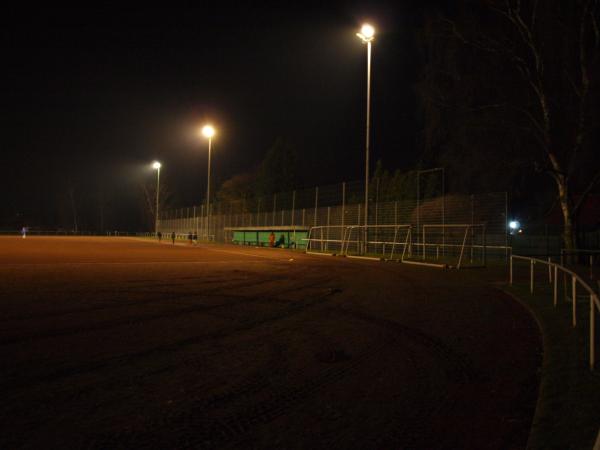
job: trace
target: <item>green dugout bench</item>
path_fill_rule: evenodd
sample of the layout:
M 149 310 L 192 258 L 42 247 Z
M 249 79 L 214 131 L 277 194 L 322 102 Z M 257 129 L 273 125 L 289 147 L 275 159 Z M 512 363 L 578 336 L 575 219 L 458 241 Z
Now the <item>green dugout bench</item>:
M 231 234 L 231 242 L 238 245 L 269 246 L 269 235 L 274 232 L 276 242 L 284 235 L 284 248 L 297 248 L 302 249 L 306 248 L 306 238 L 308 237 L 309 227 L 295 226 L 266 226 L 264 227 L 227 227 L 223 230 Z

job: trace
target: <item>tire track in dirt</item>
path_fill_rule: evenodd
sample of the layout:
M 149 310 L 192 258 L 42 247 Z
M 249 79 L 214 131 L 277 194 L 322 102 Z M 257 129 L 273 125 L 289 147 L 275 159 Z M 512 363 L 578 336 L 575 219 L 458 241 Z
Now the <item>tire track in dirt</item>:
M 364 320 L 370 323 L 378 324 L 391 332 L 395 333 L 402 342 L 406 340 L 418 346 L 419 354 L 423 349 L 440 362 L 445 375 L 445 379 L 425 384 L 432 376 L 430 372 L 431 365 L 427 365 L 422 362 L 423 358 L 415 358 L 415 351 L 411 352 L 410 361 L 417 374 L 418 386 L 417 391 L 421 392 L 421 398 L 427 401 L 416 402 L 409 416 L 402 414 L 389 419 L 396 424 L 388 435 L 380 437 L 376 448 L 388 448 L 400 445 L 404 448 L 430 448 L 428 443 L 423 447 L 419 447 L 424 437 L 428 436 L 429 424 L 428 419 L 435 415 L 450 414 L 456 403 L 460 389 L 464 387 L 478 376 L 467 357 L 456 352 L 437 338 L 419 330 L 405 326 L 392 320 L 374 316 L 358 311 L 351 311 L 346 308 L 339 307 L 335 309 L 342 314 Z
M 114 287 L 114 289 L 103 289 L 98 291 L 94 291 L 95 294 L 104 292 L 110 293 L 114 298 L 115 294 L 124 294 L 147 295 L 160 294 L 161 297 L 146 300 L 126 301 L 122 302 L 118 300 L 113 301 L 109 304 L 100 305 L 84 308 L 74 308 L 66 310 L 43 313 L 34 313 L 15 316 L 4 317 L 0 319 L 0 323 L 21 320 L 40 319 L 58 317 L 65 315 L 99 311 L 103 310 L 118 309 L 131 306 L 144 305 L 169 300 L 176 300 L 194 295 L 190 292 L 184 293 L 180 293 L 160 291 L 154 289 L 158 286 L 154 285 L 152 286 L 144 286 L 144 290 Z M 239 289 L 251 287 L 275 281 L 280 281 L 275 277 L 250 281 L 244 278 L 244 282 L 225 286 L 220 286 L 205 290 L 201 294 L 211 294 L 224 289 Z M 176 284 L 161 284 L 160 287 L 169 286 L 179 287 L 182 285 Z M 148 293 L 147 289 L 151 289 Z
M 236 290 L 262 284 L 266 282 L 279 280 L 275 278 L 268 281 L 254 282 L 233 286 L 224 286 L 200 293 L 195 295 L 190 292 L 177 294 L 165 293 L 161 297 L 145 301 L 129 302 L 129 306 L 135 306 L 164 301 L 171 301 L 186 298 L 193 298 L 199 295 L 204 298 L 209 296 L 213 298 L 223 297 L 236 299 L 234 301 L 213 305 L 198 305 L 184 306 L 178 305 L 170 311 L 163 310 L 159 312 L 127 316 L 117 320 L 108 320 L 97 324 L 65 328 L 56 330 L 45 330 L 23 336 L 16 336 L 0 339 L 0 346 L 9 345 L 43 339 L 69 336 L 78 334 L 109 330 L 125 326 L 134 325 L 164 318 L 172 318 L 194 313 L 205 313 L 221 308 L 235 306 L 246 303 L 265 301 L 276 301 L 275 296 L 297 290 L 311 288 L 331 280 L 327 279 L 313 280 L 311 282 L 272 291 L 267 291 L 264 295 L 248 297 L 241 295 L 218 293 L 223 291 Z M 154 290 L 151 294 L 158 294 Z M 143 292 L 136 291 L 136 293 L 142 294 Z M 117 306 L 118 308 L 122 308 L 121 304 Z
M 169 433 L 165 430 L 173 430 L 177 440 L 164 444 L 194 448 L 219 448 L 244 439 L 258 425 L 265 425 L 294 409 L 319 392 L 368 367 L 376 360 L 381 362 L 383 353 L 393 344 L 395 353 L 407 353 L 416 373 L 412 378 L 410 405 L 417 405 L 419 400 L 427 397 L 430 387 L 426 382 L 427 376 L 423 368 L 417 364 L 416 351 L 405 348 L 401 350 L 396 346 L 406 347 L 406 336 L 410 336 L 409 345 L 415 340 L 420 344 L 436 348 L 436 353 L 453 354 L 438 342 L 425 334 L 405 327 L 401 328 L 402 332 L 390 329 L 388 322 L 382 322 L 364 314 L 346 314 L 346 315 L 375 325 L 386 332 L 387 336 L 359 354 L 326 369 L 317 375 L 309 377 L 301 371 L 286 375 L 287 386 L 273 386 L 263 380 L 248 379 L 242 383 L 243 389 L 238 390 L 232 395 L 213 396 L 200 400 L 192 407 L 158 423 L 149 424 L 148 428 L 156 432 L 125 434 L 119 436 L 119 442 L 134 443 L 142 448 L 155 446 L 157 437 L 154 433 Z M 268 388 L 267 399 L 243 406 L 236 412 L 216 417 L 209 416 L 210 409 L 218 404 L 219 408 L 226 408 L 228 403 L 242 399 L 252 393 L 263 391 Z M 335 448 L 348 444 L 350 437 L 355 440 L 355 432 L 350 429 L 332 431 L 326 440 Z M 399 439 L 420 431 L 413 426 L 401 430 Z M 426 418 L 431 411 L 423 408 L 419 415 L 414 417 L 414 423 L 419 424 L 421 418 Z M 365 436 L 365 449 L 373 443 L 373 436 Z M 384 370 L 389 362 L 379 367 L 379 372 Z M 425 421 L 421 426 L 425 431 L 427 425 Z M 338 313 L 340 308 L 333 308 Z M 456 358 L 445 358 L 454 361 Z
M 154 448 L 164 445 L 180 448 L 217 448 L 229 444 L 243 436 L 258 425 L 269 423 L 285 414 L 321 390 L 340 381 L 358 370 L 364 365 L 379 357 L 382 351 L 395 340 L 392 338 L 369 348 L 346 362 L 326 369 L 316 376 L 308 378 L 301 373 L 291 374 L 292 380 L 303 380 L 300 384 L 288 383 L 288 387 L 275 388 L 269 391 L 269 398 L 259 402 L 242 407 L 240 411 L 217 417 L 211 417 L 207 405 L 216 398 L 210 396 L 207 401 L 200 401 L 191 408 L 172 416 L 148 425 L 152 432 L 130 433 L 119 434 L 117 442 L 126 447 L 134 445 L 138 448 Z M 255 390 L 264 390 L 251 382 L 245 391 L 238 391 L 236 395 L 229 397 L 230 401 Z M 97 442 L 95 448 L 105 448 L 113 438 L 106 436 Z M 160 443 L 160 436 L 164 433 L 176 438 L 166 443 Z M 222 400 L 229 399 L 224 396 Z
M 134 361 L 167 353 L 172 353 L 197 344 L 204 343 L 214 340 L 226 338 L 230 335 L 245 332 L 264 325 L 302 313 L 313 306 L 317 306 L 335 292 L 327 288 L 327 291 L 308 299 L 292 303 L 282 311 L 277 311 L 255 318 L 246 319 L 233 326 L 207 334 L 191 336 L 177 341 L 137 352 L 110 358 L 104 360 L 60 368 L 44 374 L 28 375 L 24 376 L 21 372 L 12 376 L 13 380 L 4 381 L 0 386 L 10 389 L 22 388 L 34 384 L 42 382 L 50 382 L 69 377 L 106 370 L 116 366 L 121 366 L 130 364 Z M 299 286 L 285 288 L 283 292 L 300 289 L 317 288 L 320 284 L 331 281 L 329 278 Z M 261 295 L 246 297 L 241 301 L 258 301 L 265 300 L 281 302 L 281 299 Z

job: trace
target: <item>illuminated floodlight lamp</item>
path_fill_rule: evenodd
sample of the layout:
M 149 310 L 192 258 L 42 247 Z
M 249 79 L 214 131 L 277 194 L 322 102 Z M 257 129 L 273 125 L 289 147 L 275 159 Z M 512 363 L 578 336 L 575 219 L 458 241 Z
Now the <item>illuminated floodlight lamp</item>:
M 154 161 L 152 165 L 152 168 L 156 170 L 160 169 L 161 167 L 161 163 L 157 161 Z
M 363 24 L 360 32 L 356 34 L 363 42 L 363 43 L 367 43 L 373 40 L 374 38 L 375 31 L 374 27 L 369 24 Z
M 211 138 L 215 135 L 216 132 L 214 128 L 210 125 L 206 125 L 202 128 L 201 132 L 203 136 L 210 139 Z
M 516 230 L 520 228 L 520 223 L 518 221 L 514 220 L 513 220 L 509 222 L 509 228 L 512 230 Z

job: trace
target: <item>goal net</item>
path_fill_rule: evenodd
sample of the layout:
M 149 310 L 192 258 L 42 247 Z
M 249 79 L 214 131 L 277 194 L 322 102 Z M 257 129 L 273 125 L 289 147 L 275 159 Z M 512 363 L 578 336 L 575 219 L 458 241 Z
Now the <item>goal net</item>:
M 485 224 L 424 224 L 422 228 L 422 234 L 419 244 L 414 244 L 417 248 L 413 258 L 422 261 L 443 264 L 459 269 L 463 267 L 482 267 L 486 265 L 486 239 Z

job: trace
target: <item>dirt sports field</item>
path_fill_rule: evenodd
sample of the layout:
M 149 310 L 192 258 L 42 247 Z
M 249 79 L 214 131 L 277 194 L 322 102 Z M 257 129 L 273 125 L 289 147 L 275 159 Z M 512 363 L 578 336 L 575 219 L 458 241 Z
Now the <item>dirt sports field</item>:
M 530 315 L 517 303 L 469 271 L 458 272 L 397 264 L 308 255 L 284 250 L 212 245 L 187 246 L 126 238 L 0 237 L 0 357 L 0 448 L 163 449 L 185 448 L 244 449 L 524 449 L 537 398 L 541 345 L 538 329 Z

